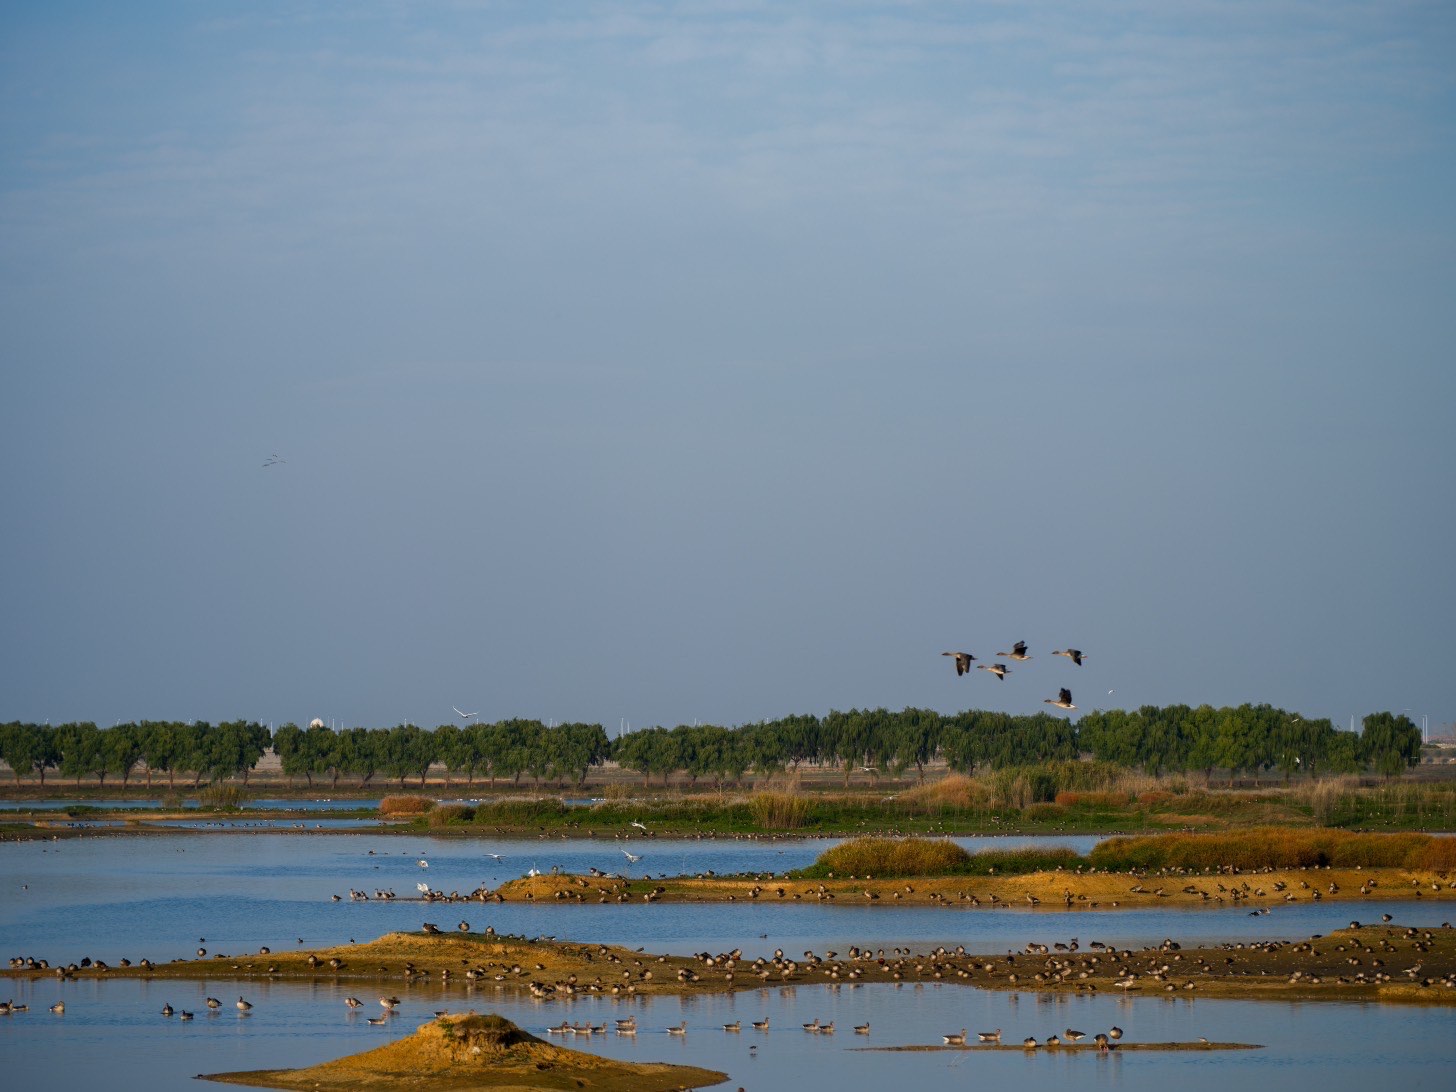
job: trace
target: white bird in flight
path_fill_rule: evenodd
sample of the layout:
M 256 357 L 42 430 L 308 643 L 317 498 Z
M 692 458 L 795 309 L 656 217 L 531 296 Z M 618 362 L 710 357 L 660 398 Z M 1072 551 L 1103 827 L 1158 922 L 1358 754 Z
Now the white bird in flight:
M 621 851 L 630 863 L 637 863 L 642 859 L 641 855 L 635 855 L 625 850 Z
M 418 891 L 422 893 L 428 894 L 430 890 L 429 884 L 420 881 L 416 886 Z
M 428 868 L 429 864 L 427 860 L 422 858 L 417 861 L 418 866 L 421 868 Z
M 631 826 L 636 827 L 644 831 L 648 830 L 647 826 L 640 821 L 635 820 L 630 823 Z
M 496 853 L 488 853 L 487 855 L 493 859 L 498 862 L 503 861 L 504 858 L 503 855 Z
M 461 719 L 466 720 L 473 718 L 478 717 L 478 711 L 474 712 L 465 712 L 452 705 L 452 709 Z

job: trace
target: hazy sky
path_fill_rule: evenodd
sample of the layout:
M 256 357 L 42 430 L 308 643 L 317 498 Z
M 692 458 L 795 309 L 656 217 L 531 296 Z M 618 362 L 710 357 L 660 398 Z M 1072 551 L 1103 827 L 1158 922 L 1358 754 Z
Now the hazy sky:
M 1266 702 L 1340 722 L 1379 708 L 1456 719 L 1456 450 L 1456 7 L 1422 2 L 958 3 L 46 2 L 0 5 L 0 719 L 231 718 L 437 724 L 465 711 L 619 724 L 727 723 L 855 706 L 1032 709 L 1067 684 L 1081 706 Z M 1002 683 L 980 670 L 959 680 L 941 650 L 968 649 L 987 662 L 1020 638 L 1036 656 Z M 1070 643 L 1090 655 L 1082 669 L 1049 653 Z

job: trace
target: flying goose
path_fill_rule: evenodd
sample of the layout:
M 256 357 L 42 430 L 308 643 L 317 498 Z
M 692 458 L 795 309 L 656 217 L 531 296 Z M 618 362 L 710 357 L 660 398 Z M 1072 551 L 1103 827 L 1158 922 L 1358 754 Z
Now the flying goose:
M 1004 679 L 1006 675 L 1012 673 L 1004 664 L 996 663 L 991 665 L 981 664 L 977 665 L 978 669 L 986 670 L 990 672 L 999 679 Z
M 1050 704 L 1063 709 L 1072 710 L 1077 708 L 1072 702 L 1071 690 L 1065 688 L 1060 688 L 1058 699 L 1044 699 L 1044 703 Z
M 1027 646 L 1025 641 L 1017 641 L 1010 652 L 998 652 L 997 656 L 1005 656 L 1011 659 L 1021 661 L 1028 660 L 1031 658 L 1027 653 Z
M 1065 656 L 1072 660 L 1076 665 L 1081 666 L 1084 655 L 1079 649 L 1069 648 L 1065 650 L 1054 650 L 1053 655 Z
M 954 657 L 954 662 L 956 673 L 958 677 L 967 673 L 971 667 L 971 661 L 977 659 L 973 654 L 961 651 L 948 651 L 941 654 L 944 656 L 949 656 Z

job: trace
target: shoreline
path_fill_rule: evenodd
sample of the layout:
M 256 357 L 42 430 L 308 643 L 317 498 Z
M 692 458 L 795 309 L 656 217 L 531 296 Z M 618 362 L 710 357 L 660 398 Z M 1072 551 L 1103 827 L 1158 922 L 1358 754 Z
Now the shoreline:
M 1157 947 L 1122 951 L 1099 944 L 1029 942 L 1023 951 L 994 956 L 940 948 L 921 953 L 851 948 L 847 952 L 746 954 L 740 948 L 726 953 L 673 956 L 587 942 L 498 936 L 491 932 L 389 933 L 372 942 L 312 950 L 225 955 L 162 964 L 18 966 L 13 958 L 4 975 L 11 978 L 194 980 L 249 982 L 294 982 L 355 987 L 367 983 L 389 991 L 422 990 L 442 1000 L 463 992 L 464 1001 L 482 1003 L 497 991 L 564 1003 L 579 994 L 625 999 L 647 995 L 687 996 L 803 985 L 852 987 L 873 983 L 938 983 L 1004 991 L 1047 993 L 1177 994 L 1248 999 L 1309 1000 L 1372 1000 L 1456 1005 L 1456 931 L 1447 924 L 1437 926 L 1361 925 L 1301 941 L 1254 941 L 1185 948 L 1169 938 Z

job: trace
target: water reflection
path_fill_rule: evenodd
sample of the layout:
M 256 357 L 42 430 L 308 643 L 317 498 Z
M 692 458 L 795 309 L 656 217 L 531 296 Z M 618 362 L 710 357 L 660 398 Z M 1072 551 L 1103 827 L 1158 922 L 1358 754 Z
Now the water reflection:
M 192 1074 L 233 1069 L 305 1065 L 370 1048 L 410 1033 L 437 1008 L 499 1012 L 546 1039 L 545 1027 L 566 1020 L 610 1025 L 615 1017 L 637 1014 L 638 1036 L 549 1037 L 563 1045 L 620 1059 L 673 1061 L 727 1071 L 731 1086 L 753 1089 L 878 1088 L 908 1082 L 931 1088 L 969 1081 L 1014 1082 L 1033 1089 L 1085 1085 L 1222 1091 L 1232 1083 L 1277 1090 L 1322 1086 L 1330 1090 L 1363 1088 L 1383 1079 L 1412 1087 L 1441 1087 L 1454 1056 L 1448 1009 L 1334 1002 L 1316 1005 L 1198 999 L 1128 998 L 999 994 L 943 985 L 782 988 L 684 999 L 659 998 L 620 1002 L 590 997 L 546 1004 L 508 998 L 496 989 L 419 987 L 403 992 L 399 1014 L 382 1028 L 366 1024 L 378 1005 L 356 986 L 112 981 L 58 982 L 16 982 L 16 1001 L 29 1004 L 31 1012 L 0 1020 L 0 1051 L 12 1087 L 192 1090 Z M 1008 1043 L 1077 1027 L 1092 1034 L 1115 1024 L 1126 1029 L 1129 1042 L 1213 1040 L 1263 1043 L 1263 1050 L 1219 1053 L 1060 1054 L 977 1050 L 912 1054 L 865 1051 L 861 1047 L 939 1043 L 944 1032 L 1001 1028 Z M 160 1016 L 164 1003 L 198 1013 L 190 1024 Z M 367 999 L 368 1009 L 353 1014 L 342 1004 L 351 989 Z M 834 1022 L 836 1035 L 805 1035 L 801 1024 Z M 240 990 L 256 1007 L 241 1017 L 230 1004 Z M 210 993 L 225 1001 L 223 1010 L 210 1014 L 202 1001 Z M 65 1016 L 51 1016 L 45 1008 L 59 997 L 66 1000 Z M 686 1020 L 688 1034 L 670 1037 L 662 1029 Z M 721 1025 L 739 1019 L 745 1031 L 725 1034 Z M 750 1022 L 768 1018 L 769 1032 L 753 1032 Z M 869 1022 L 869 1037 L 853 1035 L 852 1025 Z

